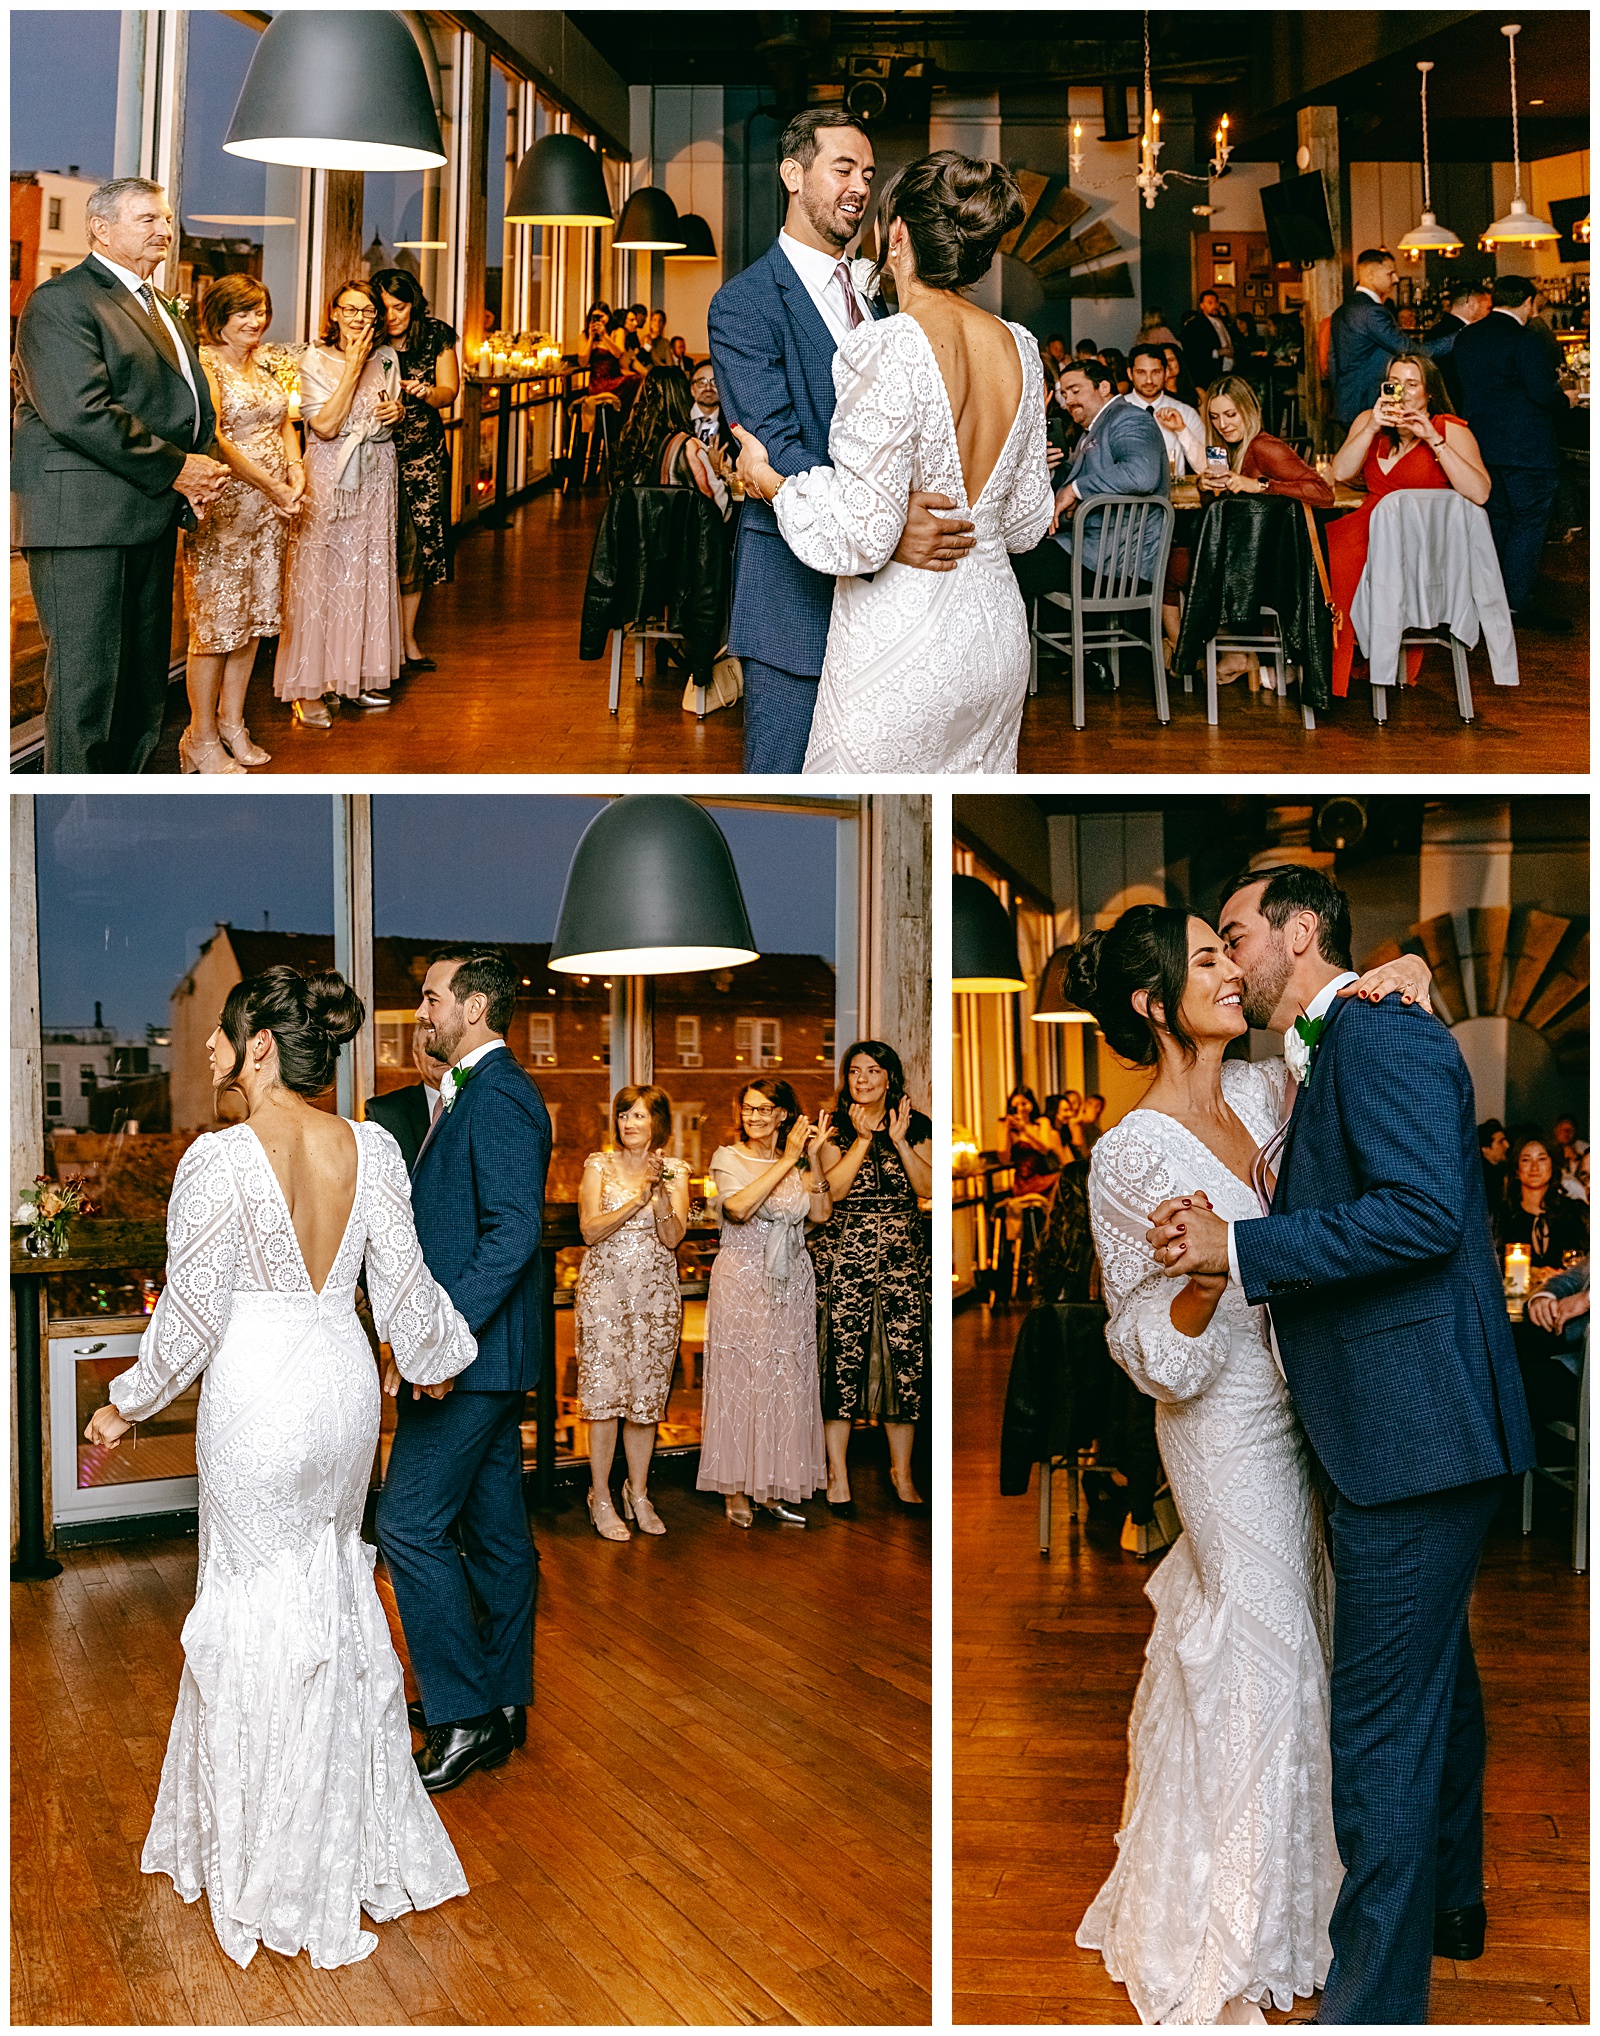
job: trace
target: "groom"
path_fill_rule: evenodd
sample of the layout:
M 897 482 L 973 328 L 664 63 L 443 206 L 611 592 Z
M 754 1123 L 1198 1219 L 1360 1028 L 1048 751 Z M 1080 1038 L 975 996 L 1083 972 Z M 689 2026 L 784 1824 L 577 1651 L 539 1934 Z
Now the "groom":
M 1333 1488 L 1329 1525 L 1336 1584 L 1331 1736 L 1335 1830 L 1346 1873 L 1330 1925 L 1333 1959 L 1317 2018 L 1323 2024 L 1426 2023 L 1432 1955 L 1471 1959 L 1483 1951 L 1482 1792 L 1485 1740 L 1482 1699 L 1466 1620 L 1481 1547 L 1511 1474 L 1534 1463 L 1531 1433 L 1490 1234 L 1469 1072 L 1448 1030 L 1413 1004 L 1338 998 L 1351 977 L 1349 901 L 1324 874 L 1298 865 L 1246 873 L 1225 888 L 1218 922 L 1230 956 L 1244 971 L 1244 1012 L 1251 1025 L 1281 1031 L 1298 1085 L 1281 1147 L 1262 1153 L 1277 1175 L 1267 1215 L 1228 1225 L 1197 1200 L 1169 1200 L 1153 1212 L 1150 1243 L 1170 1276 L 1232 1274 L 1252 1304 L 1268 1305 L 1286 1379 L 1308 1440 Z
M 499 950 L 464 946 L 436 955 L 426 973 L 415 1021 L 423 1048 L 450 1069 L 412 1173 L 412 1202 L 423 1258 L 478 1340 L 478 1355 L 447 1394 L 431 1388 L 402 1393 L 398 1372 L 389 1366 L 384 1389 L 398 1394 L 397 1427 L 375 1522 L 419 1688 L 425 1743 L 415 1759 L 430 1795 L 454 1787 L 476 1768 L 499 1766 L 524 1739 L 532 1686 L 532 1644 L 538 1566 L 522 1496 L 521 1420 L 526 1393 L 537 1383 L 542 1359 L 542 1213 L 552 1128 L 540 1093 L 506 1048 L 504 1035 L 514 1009 L 518 976 Z
M 833 356 L 854 328 L 885 313 L 875 299 L 863 299 L 843 253 L 865 224 L 874 169 L 872 143 L 844 108 L 811 107 L 793 117 L 779 141 L 779 177 L 789 198 L 784 226 L 770 251 L 717 292 L 708 311 L 709 341 L 725 415 L 760 440 L 774 469 L 785 477 L 830 464 L 829 435 L 834 409 Z M 729 650 L 744 662 L 744 770 L 761 774 L 803 770 L 831 614 L 834 580 L 803 565 L 786 547 L 770 504 L 751 495 L 740 512 Z M 952 570 L 974 542 L 971 521 L 941 520 L 931 512 L 956 506 L 950 497 L 913 491 L 896 561 L 930 570 Z

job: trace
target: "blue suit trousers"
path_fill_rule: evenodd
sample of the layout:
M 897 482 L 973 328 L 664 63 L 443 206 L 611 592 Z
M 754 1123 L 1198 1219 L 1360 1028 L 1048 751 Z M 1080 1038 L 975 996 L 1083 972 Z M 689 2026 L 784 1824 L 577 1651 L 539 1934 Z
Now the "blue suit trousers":
M 746 773 L 772 774 L 797 773 L 803 770 L 817 696 L 819 678 L 792 673 L 751 659 L 744 659 L 744 749 L 743 767 Z
M 1548 526 L 1560 485 L 1560 468 L 1519 467 L 1490 464 L 1491 494 L 1486 508 L 1500 564 L 1508 603 L 1513 612 L 1526 606 L 1533 594 Z
M 416 1399 L 402 1382 L 391 1455 L 375 1521 L 378 1543 L 390 1573 L 425 1716 L 430 1725 L 481 1717 L 495 1707 L 532 1702 L 533 1630 L 539 1568 L 523 1502 L 520 1424 L 526 1396 L 522 1393 L 453 1391 L 442 1399 Z
M 1482 1899 L 1482 1798 L 1485 1738 L 1482 1698 L 1468 1628 L 1468 1610 L 1482 1545 L 1505 1489 L 1505 1478 L 1493 1478 L 1435 1494 L 1373 1506 L 1357 1506 L 1335 1492 L 1329 1518 L 1335 1580 L 1334 1662 L 1331 1683 L 1333 1816 L 1345 1876 L 1330 1924 L 1333 1960 L 1316 2020 L 1322 2024 L 1426 2024 L 1435 1909 L 1463 1908 Z

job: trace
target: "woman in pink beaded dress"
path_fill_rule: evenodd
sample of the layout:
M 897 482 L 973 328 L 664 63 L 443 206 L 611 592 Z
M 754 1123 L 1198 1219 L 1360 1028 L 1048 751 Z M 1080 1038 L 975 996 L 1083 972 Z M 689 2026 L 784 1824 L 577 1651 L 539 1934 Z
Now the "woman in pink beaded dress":
M 826 1484 L 827 1470 L 818 1370 L 814 1272 L 805 1244 L 806 1224 L 824 1222 L 832 1211 L 828 1187 L 814 1154 L 828 1130 L 826 1118 L 814 1126 L 806 1119 L 788 1082 L 763 1077 L 740 1093 L 738 1142 L 718 1148 L 710 1161 L 722 1217 L 721 1242 L 711 1275 L 707 1300 L 701 1454 L 697 1487 L 722 1492 L 729 1521 L 746 1529 L 753 1523 L 752 1501 L 781 1525 L 804 1527 L 805 1517 L 790 1508 Z
M 392 348 L 374 342 L 385 328 L 381 300 L 368 282 L 352 280 L 334 292 L 320 344 L 306 348 L 300 367 L 302 417 L 307 425 L 305 500 L 290 543 L 284 628 L 273 681 L 278 698 L 292 702 L 298 726 L 329 728 L 332 718 L 324 696 L 338 696 L 370 709 L 386 708 L 402 659 L 397 553 L 398 472 L 391 432 L 402 411 L 399 362 Z

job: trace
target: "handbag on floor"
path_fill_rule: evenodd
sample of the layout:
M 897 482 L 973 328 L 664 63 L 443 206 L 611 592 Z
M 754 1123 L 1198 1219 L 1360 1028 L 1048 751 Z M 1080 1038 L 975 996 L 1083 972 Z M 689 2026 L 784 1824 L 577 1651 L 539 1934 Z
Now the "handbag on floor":
M 738 658 L 725 651 L 715 662 L 711 683 L 705 690 L 704 711 L 708 713 L 731 705 L 742 699 L 743 689 L 742 663 Z M 682 703 L 683 711 L 699 713 L 700 709 L 696 696 L 698 690 L 692 678 L 685 687 Z

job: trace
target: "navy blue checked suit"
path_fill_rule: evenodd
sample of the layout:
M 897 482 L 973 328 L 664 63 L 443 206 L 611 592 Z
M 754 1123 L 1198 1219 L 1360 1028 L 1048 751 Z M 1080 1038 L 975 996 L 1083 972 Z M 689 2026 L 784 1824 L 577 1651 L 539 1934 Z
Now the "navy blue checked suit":
M 752 433 L 766 448 L 771 467 L 785 477 L 829 464 L 829 434 L 835 406 L 832 366 L 837 344 L 802 281 L 776 242 L 762 257 L 716 292 L 708 311 L 708 337 L 725 417 Z M 835 579 L 806 567 L 785 545 L 771 505 L 750 496 L 740 510 L 729 648 L 744 666 L 744 770 L 758 773 L 799 772 L 803 767 L 830 624 Z M 862 299 L 869 316 L 881 316 L 880 308 Z
M 395 1436 L 375 1522 L 391 1580 L 428 1724 L 479 1718 L 495 1707 L 530 1703 L 537 1560 L 523 1503 L 520 1426 L 525 1395 L 538 1381 L 542 1364 L 542 1212 L 552 1138 L 549 1117 L 538 1088 L 503 1046 L 479 1060 L 450 1112 L 440 1111 L 412 1170 L 412 1203 L 424 1261 L 469 1323 L 479 1354 L 443 1399 L 414 1399 L 402 1385 Z
M 1308 1439 L 1334 1489 L 1329 1515 L 1335 1586 L 1332 1734 L 1334 1826 L 1346 1874 L 1330 1926 L 1334 1956 L 1318 2018 L 1323 2024 L 1426 2023 L 1434 1910 L 1465 1907 L 1482 1899 L 1483 1710 L 1466 1618 L 1480 1550 L 1508 1476 L 1534 1463 L 1532 1438 L 1488 1222 L 1469 1073 L 1447 1028 L 1415 1006 L 1346 999 L 1333 1003 L 1308 1083 L 1298 1093 L 1269 1216 L 1234 1227 L 1237 1261 L 1248 1300 L 1269 1305 L 1289 1388 Z
M 1411 351 L 1438 360 L 1450 354 L 1458 337 L 1453 330 L 1428 339 L 1404 332 L 1391 302 L 1378 302 L 1359 289 L 1331 315 L 1329 341 L 1329 379 L 1332 386 L 1334 416 L 1345 429 L 1377 401 L 1380 387 L 1394 356 Z

